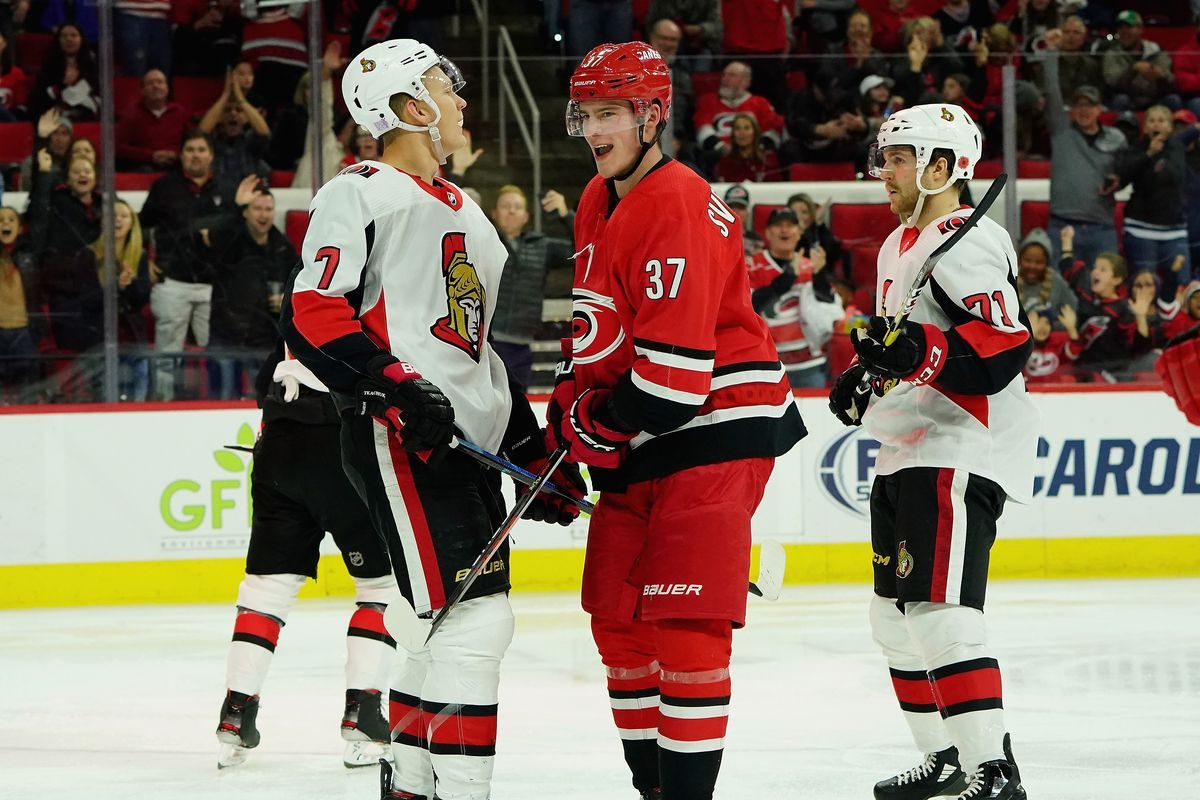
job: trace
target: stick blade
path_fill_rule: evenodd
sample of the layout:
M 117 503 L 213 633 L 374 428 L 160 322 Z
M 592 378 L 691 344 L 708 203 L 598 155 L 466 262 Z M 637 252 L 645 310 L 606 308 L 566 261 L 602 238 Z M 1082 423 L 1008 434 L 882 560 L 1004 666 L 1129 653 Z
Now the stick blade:
M 388 633 L 396 642 L 398 647 L 408 652 L 415 652 L 424 648 L 430 625 L 428 621 L 420 619 L 411 605 L 401 596 L 386 606 L 383 617 L 384 625 Z
M 777 540 L 763 540 L 760 544 L 759 570 L 757 579 L 752 585 L 752 590 L 757 588 L 757 594 L 769 601 L 777 601 L 781 595 L 786 564 L 786 553 L 782 545 Z

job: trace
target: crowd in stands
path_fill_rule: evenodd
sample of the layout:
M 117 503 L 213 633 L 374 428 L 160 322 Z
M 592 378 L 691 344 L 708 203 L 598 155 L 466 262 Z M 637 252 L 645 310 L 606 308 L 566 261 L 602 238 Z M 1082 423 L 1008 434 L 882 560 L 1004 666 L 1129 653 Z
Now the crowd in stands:
M 1015 68 L 1016 142 L 1021 177 L 1050 177 L 1050 202 L 1022 225 L 1020 293 L 1038 344 L 1028 371 L 1033 380 L 1128 380 L 1149 373 L 1157 348 L 1200 318 L 1200 45 L 1195 11 L 1127 0 L 652 0 L 541 0 L 548 43 L 570 61 L 603 40 L 647 39 L 671 66 L 674 102 L 663 149 L 714 182 L 731 183 L 725 202 L 742 217 L 755 306 L 768 319 L 795 386 L 822 386 L 847 350 L 847 329 L 874 309 L 874 256 L 895 218 L 870 224 L 841 208 L 837 197 L 795 194 L 781 207 L 752 206 L 747 185 L 762 182 L 861 178 L 867 147 L 890 114 L 915 103 L 951 102 L 970 110 L 985 135 L 980 178 L 1000 171 L 1004 67 Z M 454 4 L 429 0 L 323 3 L 322 108 L 310 111 L 306 6 L 296 4 L 245 12 L 238 0 L 117 0 L 114 4 L 117 81 L 100 85 L 95 5 L 65 0 L 0 0 L 0 187 L 28 192 L 26 208 L 0 208 L 0 402 L 98 398 L 104 335 L 104 252 L 115 248 L 122 396 L 132 399 L 247 396 L 260 350 L 270 349 L 283 285 L 298 255 L 277 224 L 273 188 L 311 185 L 315 160 L 306 131 L 311 118 L 319 125 L 324 182 L 346 165 L 379 155 L 379 142 L 348 119 L 337 86 L 348 56 L 376 41 L 410 35 L 438 46 Z M 564 296 L 569 288 L 572 216 L 561 193 L 528 199 L 515 172 L 495 193 L 491 214 L 512 256 L 494 334 L 499 350 L 526 381 L 543 296 Z M 149 190 L 139 211 L 118 198 L 114 242 L 101 238 L 97 156 L 99 112 L 109 91 L 117 111 L 117 190 Z M 468 148 L 448 165 L 451 179 L 461 178 L 483 150 Z M 547 212 L 544 234 L 528 229 L 531 200 Z M 199 378 L 184 368 L 197 348 L 211 355 Z

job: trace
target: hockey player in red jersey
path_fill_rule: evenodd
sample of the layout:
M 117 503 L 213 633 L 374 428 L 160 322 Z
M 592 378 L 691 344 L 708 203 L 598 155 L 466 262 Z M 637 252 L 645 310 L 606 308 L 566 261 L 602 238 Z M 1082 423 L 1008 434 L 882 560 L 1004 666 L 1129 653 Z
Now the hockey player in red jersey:
M 329 388 L 342 415 L 343 463 L 389 550 L 400 590 L 418 616 L 429 617 L 443 607 L 505 516 L 498 476 L 447 446 L 456 434 L 535 472 L 546 466 L 543 435 L 524 395 L 487 341 L 506 251 L 488 217 L 459 188 L 435 176 L 448 155 L 466 145 L 458 70 L 415 40 L 392 40 L 368 47 L 350 63 L 341 86 L 353 119 L 384 141 L 383 157 L 344 169 L 314 196 L 301 258 L 280 322 L 290 350 Z M 503 547 L 426 645 L 407 652 L 392 680 L 389 708 L 395 774 L 384 763 L 383 797 L 412 800 L 487 800 L 495 752 L 499 665 L 513 634 L 507 547 Z M 535 518 L 568 524 L 579 508 L 541 494 L 528 511 Z M 577 469 L 555 472 L 558 485 L 581 487 Z
M 881 126 L 869 163 L 872 174 L 883 179 L 892 209 L 903 221 L 882 246 L 878 262 L 877 314 L 853 341 L 858 360 L 836 381 L 830 395 L 830 408 L 845 425 L 861 424 L 881 442 L 870 500 L 875 579 L 870 619 L 874 637 L 888 660 L 895 693 L 924 761 L 875 787 L 877 800 L 915 800 L 948 795 L 964 800 L 1022 800 L 1026 797 L 1005 731 L 999 666 L 987 647 L 983 611 L 990 550 L 1005 500 L 1029 500 L 1038 421 L 1021 374 L 1032 348 L 1030 328 L 1016 290 L 1016 256 L 1008 232 L 985 216 L 942 257 L 894 342 L 883 343 L 890 326 L 925 259 L 971 214 L 958 200 L 961 184 L 970 179 L 981 152 L 980 133 L 968 114 L 957 105 L 932 103 L 895 113 Z M 876 391 L 857 391 L 866 378 Z
M 764 323 L 751 306 L 738 219 L 698 175 L 663 155 L 657 140 L 672 109 L 669 68 L 654 48 L 636 42 L 595 47 L 571 76 L 567 129 L 587 142 L 599 173 L 586 187 L 577 210 L 573 328 L 548 411 L 550 438 L 569 447 L 572 460 L 587 464 L 601 496 L 589 530 L 581 600 L 607 673 L 613 715 L 635 786 L 645 799 L 710 800 L 720 766 L 730 695 L 729 663 L 733 628 L 744 624 L 750 551 L 750 522 L 776 458 L 806 434 L 782 367 Z

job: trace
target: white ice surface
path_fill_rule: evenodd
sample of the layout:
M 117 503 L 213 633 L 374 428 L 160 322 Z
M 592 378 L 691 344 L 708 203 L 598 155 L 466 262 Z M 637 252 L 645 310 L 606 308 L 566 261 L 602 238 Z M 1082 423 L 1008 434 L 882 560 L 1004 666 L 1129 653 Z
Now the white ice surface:
M 214 730 L 223 693 L 224 658 L 233 620 L 232 605 L 127 607 L 0 612 L 0 798 L 110 800 L 244 798 L 275 800 L 302 798 L 375 800 L 377 771 L 343 769 L 338 728 L 343 697 L 344 634 L 349 601 L 322 600 L 299 603 L 281 637 L 258 717 L 263 742 L 245 765 L 217 773 Z M 1200 580 L 1151 581 L 1000 582 L 989 588 L 989 633 L 1003 672 L 1007 721 L 1026 786 L 1033 800 L 1200 799 Z M 915 755 L 866 623 L 867 586 L 789 587 L 777 604 L 751 598 L 750 625 L 735 637 L 731 722 L 718 793 L 720 800 L 869 800 L 873 782 L 915 762 Z M 516 595 L 517 636 L 505 662 L 500 705 L 500 739 L 493 795 L 496 800 L 633 800 L 610 717 L 601 670 L 575 597 L 563 595 Z

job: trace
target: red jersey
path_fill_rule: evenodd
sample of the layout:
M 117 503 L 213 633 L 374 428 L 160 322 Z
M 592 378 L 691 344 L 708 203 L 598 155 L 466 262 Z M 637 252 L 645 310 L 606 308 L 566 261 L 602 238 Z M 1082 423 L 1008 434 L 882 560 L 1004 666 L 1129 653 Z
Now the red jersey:
M 1031 353 L 1023 371 L 1026 379 L 1026 383 L 1037 383 L 1074 381 L 1073 367 L 1065 352 L 1068 337 L 1065 331 L 1055 329 L 1044 342 L 1035 342 Z
M 704 464 L 784 454 L 806 433 L 782 366 L 763 320 L 753 311 L 737 218 L 713 192 L 709 184 L 685 166 L 666 158 L 619 201 L 612 184 L 597 175 L 583 192 L 576 214 L 575 235 L 577 246 L 573 304 L 573 361 L 578 388 L 611 388 L 614 415 L 640 433 L 631 441 L 632 452 L 619 471 L 592 470 L 598 488 L 613 489 Z
M 731 106 L 720 99 L 716 91 L 700 96 L 694 118 L 694 122 L 697 132 L 697 141 L 703 145 L 710 137 L 715 136 L 727 143 L 730 141 L 732 121 L 737 114 L 749 114 L 755 118 L 765 138 L 772 140 L 777 146 L 781 140 L 785 121 L 766 98 L 751 94 L 739 104 Z

